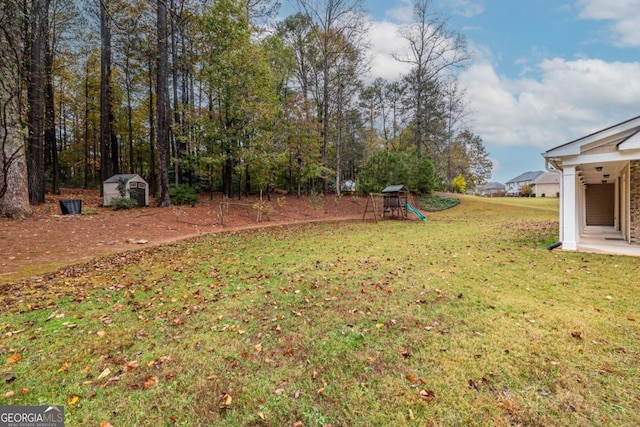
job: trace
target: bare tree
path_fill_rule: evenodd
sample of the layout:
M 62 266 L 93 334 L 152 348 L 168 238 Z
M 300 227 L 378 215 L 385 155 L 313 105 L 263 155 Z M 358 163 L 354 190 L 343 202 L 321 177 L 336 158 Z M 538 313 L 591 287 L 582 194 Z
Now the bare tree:
M 409 42 L 410 52 L 406 55 L 394 55 L 395 60 L 413 65 L 412 75 L 409 80 L 412 92 L 412 102 L 414 111 L 416 147 L 419 156 L 423 150 L 425 128 L 429 124 L 426 118 L 428 113 L 425 103 L 425 95 L 429 90 L 429 85 L 435 85 L 442 73 L 464 66 L 469 58 L 466 41 L 463 35 L 449 28 L 447 20 L 431 10 L 432 0 L 415 0 L 414 7 L 415 22 L 402 29 L 400 34 Z
M 320 66 L 316 75 L 319 80 L 319 93 L 315 96 L 318 104 L 319 117 L 322 127 L 322 159 L 325 170 L 329 170 L 330 123 L 330 111 L 340 94 L 341 83 L 339 81 L 341 76 L 337 69 L 341 66 L 344 55 L 351 55 L 354 47 L 358 48 L 363 47 L 363 36 L 367 29 L 363 19 L 363 13 L 362 0 L 297 0 L 300 6 L 316 27 L 316 48 L 319 53 Z M 323 191 L 328 192 L 328 177 L 326 171 L 323 175 Z
M 0 55 L 3 59 L 0 63 L 0 215 L 18 218 L 28 215 L 31 211 L 29 203 L 27 171 L 24 139 L 21 129 L 21 114 L 23 106 L 23 95 L 22 78 L 24 46 L 24 40 L 21 25 L 25 19 L 20 4 L 14 1 L 2 1 L 0 5 Z

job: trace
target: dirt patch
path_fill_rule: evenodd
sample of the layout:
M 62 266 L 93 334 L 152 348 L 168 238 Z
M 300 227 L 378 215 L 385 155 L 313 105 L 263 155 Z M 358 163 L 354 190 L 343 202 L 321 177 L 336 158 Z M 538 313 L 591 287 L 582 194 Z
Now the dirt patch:
M 107 207 L 102 207 L 98 191 L 90 190 L 63 190 L 59 196 L 48 195 L 45 204 L 35 207 L 35 214 L 24 220 L 12 220 L 0 217 L 0 283 L 12 282 L 50 271 L 63 266 L 89 260 L 101 255 L 170 242 L 203 234 L 247 228 L 308 221 L 362 218 L 366 204 L 366 198 L 347 196 L 296 197 L 291 195 L 273 195 L 269 201 L 256 196 L 233 201 L 227 205 L 221 204 L 223 195 L 203 195 L 195 206 L 159 208 L 151 207 L 116 211 Z M 82 215 L 62 215 L 59 200 L 82 199 Z

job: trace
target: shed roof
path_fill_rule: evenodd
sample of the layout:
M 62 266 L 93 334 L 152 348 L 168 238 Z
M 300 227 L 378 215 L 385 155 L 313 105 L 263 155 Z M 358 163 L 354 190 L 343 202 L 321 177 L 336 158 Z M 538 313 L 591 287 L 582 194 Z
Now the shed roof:
M 382 193 L 386 193 L 403 191 L 407 191 L 406 187 L 403 185 L 391 185 L 382 190 Z
M 104 181 L 106 183 L 115 183 L 119 182 L 120 179 L 125 179 L 123 180 L 128 181 L 134 178 L 140 176 L 136 174 L 117 174 Z

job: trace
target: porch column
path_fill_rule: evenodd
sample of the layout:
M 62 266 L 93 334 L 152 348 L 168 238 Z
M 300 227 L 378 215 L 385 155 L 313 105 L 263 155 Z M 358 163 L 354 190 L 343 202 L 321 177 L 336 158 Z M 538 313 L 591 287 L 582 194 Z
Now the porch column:
M 560 239 L 563 250 L 577 250 L 577 243 L 579 239 L 579 220 L 577 207 L 578 199 L 576 174 L 576 170 L 575 166 L 564 166 L 562 173 L 561 188 L 560 219 Z

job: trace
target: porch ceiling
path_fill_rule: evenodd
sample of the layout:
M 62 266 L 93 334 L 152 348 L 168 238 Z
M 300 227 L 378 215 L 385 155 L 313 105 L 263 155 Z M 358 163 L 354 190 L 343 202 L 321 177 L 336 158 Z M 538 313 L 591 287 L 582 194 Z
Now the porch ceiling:
M 626 162 L 618 161 L 620 162 L 609 162 L 585 164 L 578 166 L 576 169 L 579 173 L 583 184 L 591 184 L 614 183 L 614 181 L 619 175 Z

